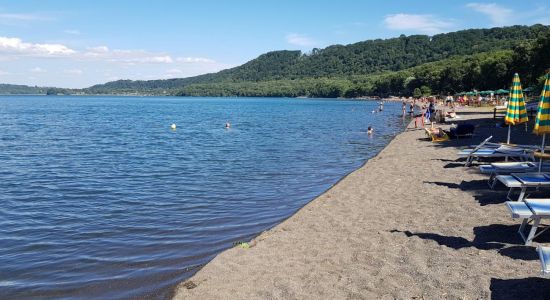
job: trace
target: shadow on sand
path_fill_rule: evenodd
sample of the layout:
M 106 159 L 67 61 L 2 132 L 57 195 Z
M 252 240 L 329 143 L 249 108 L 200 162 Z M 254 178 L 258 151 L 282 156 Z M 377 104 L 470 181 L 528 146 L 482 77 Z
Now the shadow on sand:
M 503 279 L 491 278 L 490 289 L 492 293 L 491 298 L 495 300 L 506 299 L 526 299 L 535 300 L 550 299 L 550 279 L 539 278 L 535 277 L 529 277 L 531 278 L 513 279 Z
M 417 237 L 426 240 L 431 240 L 436 242 L 440 245 L 457 250 L 470 247 L 482 250 L 498 250 L 499 254 L 513 259 L 528 260 L 535 260 L 539 258 L 534 247 L 523 246 L 523 242 L 517 232 L 520 225 L 510 225 L 492 224 L 494 225 L 480 226 L 473 228 L 475 238 L 471 241 L 463 237 L 455 236 L 447 236 L 435 233 L 416 232 L 395 230 L 391 230 L 392 233 L 404 233 L 408 238 Z M 546 243 L 550 242 L 550 235 L 542 235 L 536 241 Z

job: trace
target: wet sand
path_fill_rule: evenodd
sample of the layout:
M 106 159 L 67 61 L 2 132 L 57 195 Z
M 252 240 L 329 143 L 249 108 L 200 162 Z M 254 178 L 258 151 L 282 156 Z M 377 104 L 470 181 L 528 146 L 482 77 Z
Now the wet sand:
M 550 233 L 541 235 L 531 247 L 524 247 L 517 231 L 520 221 L 512 220 L 504 204 L 506 191 L 502 188 L 495 191 L 487 189 L 486 176 L 479 174 L 477 168 L 465 168 L 455 153 L 461 146 L 478 143 L 490 135 L 494 135 L 493 142 L 504 141 L 507 128 L 496 128 L 490 112 L 483 113 L 474 109 L 459 111 L 459 122 L 471 122 L 477 125 L 475 138 L 437 144 L 426 141 L 423 130 L 411 128 L 400 134 L 379 154 L 281 224 L 255 238 L 248 249 L 235 247 L 220 254 L 193 277 L 179 285 L 175 291 L 174 299 L 515 299 L 523 296 L 532 299 L 550 298 L 550 280 L 539 277 L 540 266 L 534 246 L 540 243 L 550 243 Z M 512 132 L 512 142 L 540 144 L 540 137 L 524 131 L 524 125 L 520 125 Z

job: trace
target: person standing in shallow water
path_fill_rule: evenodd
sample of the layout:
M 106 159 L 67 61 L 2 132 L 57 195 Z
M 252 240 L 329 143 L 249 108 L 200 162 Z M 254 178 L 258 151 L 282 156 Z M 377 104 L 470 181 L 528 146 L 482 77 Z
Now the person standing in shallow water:
M 370 126 L 369 125 L 367 132 L 369 135 L 372 135 L 373 131 L 373 128 Z

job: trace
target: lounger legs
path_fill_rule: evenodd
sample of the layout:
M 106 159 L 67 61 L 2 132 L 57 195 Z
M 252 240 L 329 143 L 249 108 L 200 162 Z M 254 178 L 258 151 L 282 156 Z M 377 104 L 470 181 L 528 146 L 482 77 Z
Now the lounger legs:
M 523 201 L 523 200 L 525 196 L 526 191 L 526 187 L 522 187 L 521 190 L 520 194 L 517 200 L 519 203 L 519 201 Z
M 527 236 L 525 234 L 525 229 L 528 224 L 529 224 L 530 220 L 526 218 L 524 219 L 523 220 L 518 231 L 518 232 L 524 241 L 526 246 L 528 246 L 532 244 L 533 239 L 537 237 L 543 233 L 547 230 L 550 229 L 550 227 L 547 226 L 545 227 L 537 233 L 538 230 L 540 225 L 541 219 L 542 218 L 537 217 L 532 219 L 533 223 L 529 232 Z
M 532 241 L 535 236 L 537 230 L 540 223 L 540 218 L 535 218 L 531 228 L 529 234 L 525 240 L 525 245 L 531 245 Z
M 488 184 L 491 189 L 494 189 L 494 187 L 496 184 L 496 173 L 494 172 L 493 171 L 490 175 L 490 177 L 488 181 Z

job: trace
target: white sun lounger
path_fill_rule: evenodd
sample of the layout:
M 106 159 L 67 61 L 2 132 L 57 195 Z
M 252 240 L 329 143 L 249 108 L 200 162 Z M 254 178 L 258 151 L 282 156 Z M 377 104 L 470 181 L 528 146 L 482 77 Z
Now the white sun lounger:
M 486 165 L 482 165 L 478 168 L 482 174 L 489 174 L 490 176 L 488 182 L 489 188 L 493 189 L 496 183 L 496 176 L 501 175 L 508 175 L 512 173 L 521 173 L 536 172 L 538 171 L 539 163 L 531 162 L 497 162 Z M 550 172 L 550 164 L 543 162 L 541 171 L 546 172 Z
M 526 193 L 527 189 L 532 188 L 550 188 L 550 176 L 545 173 L 513 173 L 509 175 L 499 175 L 495 176 L 495 181 L 501 182 L 504 185 L 509 188 L 507 196 L 507 200 L 512 201 L 513 190 L 519 188 L 520 192 L 517 201 L 519 202 L 524 200 Z
M 491 147 L 484 147 L 492 137 L 491 136 L 485 140 L 473 149 L 465 149 L 458 152 L 458 157 L 466 157 L 465 166 L 470 166 L 474 159 L 485 158 L 496 158 L 498 157 L 511 158 L 522 161 L 530 160 L 534 160 L 534 148 L 524 148 L 515 146 L 505 145 L 501 145 L 497 148 Z
M 532 240 L 550 228 L 546 226 L 541 226 L 541 219 L 550 219 L 550 199 L 526 199 L 525 202 L 509 201 L 505 202 L 506 205 L 514 219 L 518 218 L 522 219 L 522 223 L 519 228 L 518 232 L 524 241 L 526 245 L 531 245 Z M 528 223 L 532 223 L 528 235 L 525 230 Z M 539 231 L 538 229 L 543 229 Z
M 536 248 L 539 255 L 541 266 L 541 272 L 543 276 L 549 277 L 550 275 L 550 247 L 546 247 L 540 246 Z

